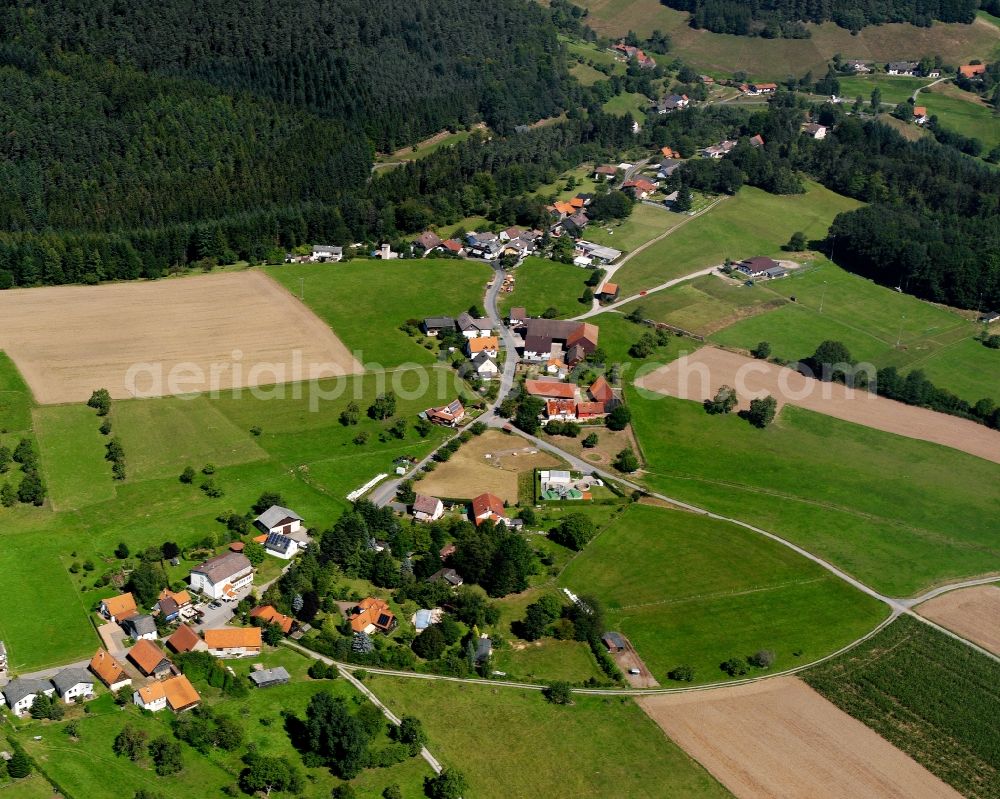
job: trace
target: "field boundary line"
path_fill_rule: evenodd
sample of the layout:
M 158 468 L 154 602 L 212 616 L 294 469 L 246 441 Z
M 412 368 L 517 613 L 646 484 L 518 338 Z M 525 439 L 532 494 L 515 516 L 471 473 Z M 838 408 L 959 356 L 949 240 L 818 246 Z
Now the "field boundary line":
M 719 598 L 741 596 L 777 590 L 791 586 L 812 584 L 829 580 L 829 576 L 825 575 L 820 577 L 798 580 L 792 580 L 781 583 L 736 591 L 724 592 L 717 592 L 636 604 L 605 609 L 607 613 L 614 613 L 622 611 L 636 610 L 667 605 L 682 604 Z

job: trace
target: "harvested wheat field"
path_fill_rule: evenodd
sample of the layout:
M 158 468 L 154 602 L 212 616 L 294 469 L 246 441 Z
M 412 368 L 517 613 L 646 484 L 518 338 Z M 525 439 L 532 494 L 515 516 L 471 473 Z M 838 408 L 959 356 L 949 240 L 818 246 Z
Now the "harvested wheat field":
M 852 718 L 795 677 L 780 677 L 743 685 L 710 690 L 641 697 L 636 701 L 667 735 L 691 755 L 739 799 L 771 799 L 775 797 L 809 797 L 813 799 L 846 799 L 851 796 L 872 799 L 957 799 L 961 795 L 860 722 Z
M 635 381 L 637 386 L 651 392 L 698 401 L 713 397 L 721 385 L 735 388 L 741 409 L 747 408 L 751 399 L 771 395 L 775 397 L 779 407 L 790 404 L 847 421 L 902 436 L 931 442 L 962 451 L 1000 464 L 1000 433 L 971 421 L 876 396 L 864 390 L 852 390 L 839 383 L 820 381 L 804 376 L 795 370 L 712 347 L 704 347 Z
M 520 437 L 490 430 L 464 444 L 447 462 L 443 463 L 416 484 L 416 490 L 422 494 L 459 499 L 469 499 L 485 492 L 490 492 L 512 505 L 518 501 L 518 486 L 519 474 L 539 468 L 558 467 L 562 461 L 549 454 L 538 450 Z
M 275 384 L 364 371 L 327 325 L 264 273 L 253 271 L 188 277 L 148 282 L 127 282 L 88 287 L 66 286 L 0 291 L 0 346 L 15 362 L 40 404 L 86 401 L 95 388 L 107 387 L 112 397 L 157 396 Z
M 919 614 L 994 653 L 1000 656 L 1000 585 L 982 585 L 951 591 L 919 605 L 917 609 Z

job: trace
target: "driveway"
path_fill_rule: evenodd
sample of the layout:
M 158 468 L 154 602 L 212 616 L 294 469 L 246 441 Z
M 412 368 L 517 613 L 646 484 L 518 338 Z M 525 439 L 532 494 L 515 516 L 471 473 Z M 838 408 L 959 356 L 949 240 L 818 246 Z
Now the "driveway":
M 127 648 L 124 644 L 124 640 L 126 636 L 124 631 L 117 623 L 107 623 L 98 628 L 99 635 L 106 650 L 113 656 L 118 657 L 124 654 Z

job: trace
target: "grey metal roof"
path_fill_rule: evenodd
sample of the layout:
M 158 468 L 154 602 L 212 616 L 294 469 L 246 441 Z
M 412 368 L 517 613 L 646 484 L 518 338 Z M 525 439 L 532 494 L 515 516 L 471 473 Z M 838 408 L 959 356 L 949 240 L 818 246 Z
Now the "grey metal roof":
M 605 643 L 609 643 L 617 648 L 625 648 L 626 644 L 624 639 L 618 632 L 610 631 L 602 635 L 602 639 Z
M 281 683 L 287 683 L 290 679 L 290 675 L 284 667 L 279 666 L 274 668 L 250 672 L 250 679 L 259 687 Z
M 287 508 L 281 506 L 273 505 L 257 517 L 256 521 L 260 523 L 269 529 L 278 525 L 287 519 L 302 521 L 302 518 L 293 511 Z
M 282 553 L 287 553 L 292 546 L 293 542 L 290 537 L 276 533 L 270 533 L 267 538 L 265 544 L 265 548 Z
M 64 669 L 56 674 L 51 680 L 60 696 L 80 683 L 94 685 L 94 678 L 88 670 L 82 668 L 72 667 Z
M 241 553 L 228 552 L 205 561 L 191 572 L 205 575 L 211 583 L 216 584 L 248 568 L 252 565 L 247 557 Z
M 25 698 L 33 694 L 38 694 L 52 690 L 52 685 L 47 681 L 23 678 L 19 678 L 12 681 L 4 687 L 3 693 L 8 705 L 12 707 Z
M 446 316 L 437 316 L 435 317 L 428 317 L 424 319 L 424 326 L 428 329 L 436 329 L 451 328 L 455 326 L 455 321 L 453 318 Z
M 154 619 L 149 615 L 137 615 L 126 620 L 124 624 L 134 631 L 135 636 L 145 635 L 152 633 L 156 633 L 156 625 Z

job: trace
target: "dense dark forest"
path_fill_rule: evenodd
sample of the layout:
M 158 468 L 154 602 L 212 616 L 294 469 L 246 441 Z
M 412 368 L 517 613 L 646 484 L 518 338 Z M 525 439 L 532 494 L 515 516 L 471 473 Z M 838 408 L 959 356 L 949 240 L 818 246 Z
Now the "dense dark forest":
M 487 4 L 469 0 L 299 0 L 293 4 L 261 0 L 166 0 L 151 4 L 133 0 L 22 0 L 8 1 L 0 14 L 0 40 L 15 57 L 32 58 L 35 53 L 77 52 L 157 74 L 200 78 L 228 90 L 243 90 L 337 119 L 362 130 L 379 150 L 388 150 L 480 116 L 495 130 L 505 133 L 516 124 L 548 116 L 564 108 L 566 82 L 554 26 L 547 10 L 526 0 L 495 0 Z
M 802 38 L 810 35 L 802 22 L 820 23 L 829 21 L 855 32 L 867 26 L 895 22 L 907 22 L 926 27 L 934 21 L 968 23 L 974 20 L 977 0 L 661 0 L 666 6 L 691 13 L 691 26 L 716 32 L 743 35 L 759 35 L 771 38 L 783 37 Z

